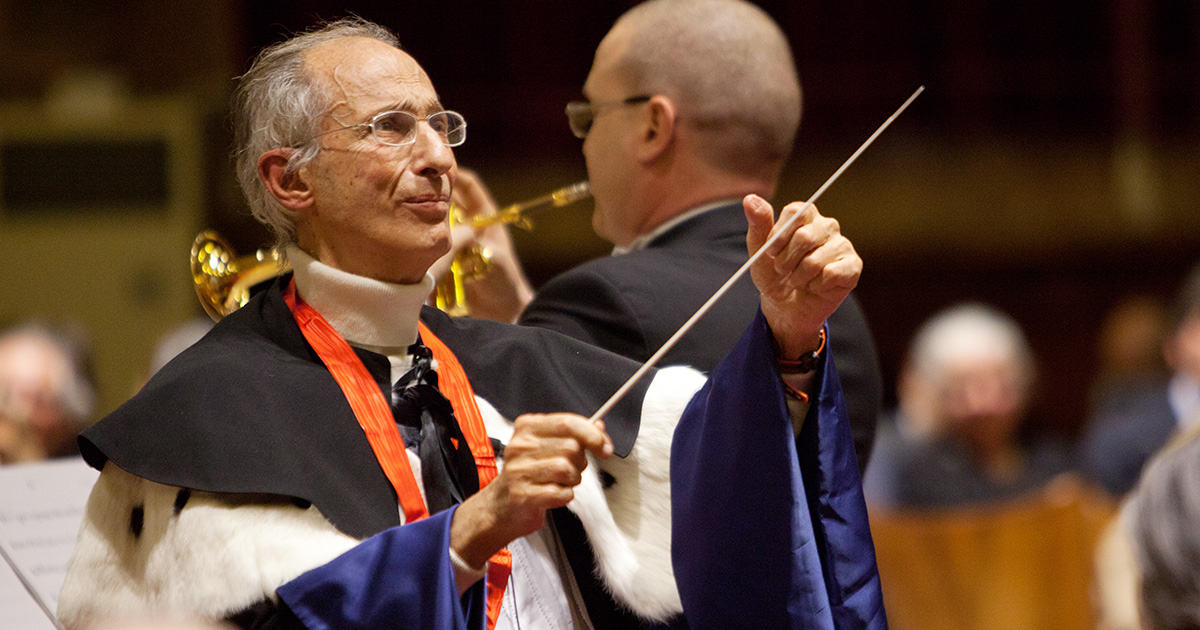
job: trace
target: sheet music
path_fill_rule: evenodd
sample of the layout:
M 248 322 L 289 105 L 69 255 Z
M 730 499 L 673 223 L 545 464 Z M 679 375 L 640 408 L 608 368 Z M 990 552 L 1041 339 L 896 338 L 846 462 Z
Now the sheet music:
M 0 601 L 0 628 L 16 630 L 55 630 L 57 625 L 52 616 L 57 607 L 57 597 L 63 582 L 67 562 L 73 550 L 89 492 L 100 474 L 77 457 L 43 462 L 0 466 Z

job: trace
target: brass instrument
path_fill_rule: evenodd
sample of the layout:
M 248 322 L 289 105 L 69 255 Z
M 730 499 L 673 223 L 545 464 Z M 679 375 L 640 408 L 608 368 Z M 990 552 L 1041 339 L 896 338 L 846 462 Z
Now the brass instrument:
M 235 257 L 229 244 L 214 231 L 206 230 L 198 234 L 192 245 L 190 264 L 197 295 L 204 309 L 213 320 L 217 321 L 244 305 L 250 298 L 249 290 L 255 285 L 287 272 L 291 268 L 275 249 L 258 250 L 251 256 Z
M 198 234 L 192 246 L 190 262 L 196 293 L 205 311 L 216 321 L 243 306 L 250 299 L 250 289 L 260 283 L 290 271 L 290 266 L 275 249 L 258 250 L 252 255 L 236 257 L 228 243 L 212 230 L 206 230 Z M 465 297 L 465 285 L 486 275 L 491 267 L 491 252 L 477 244 L 459 250 L 452 262 L 448 273 L 437 283 L 434 300 L 438 307 L 452 316 L 461 316 L 470 313 Z M 451 208 L 450 224 L 466 222 L 478 231 L 502 222 L 526 229 L 533 227 L 528 215 L 535 211 L 565 206 L 590 196 L 589 184 L 584 181 L 557 190 L 537 198 L 507 206 L 490 215 L 466 218 L 457 206 Z
M 586 180 L 553 191 L 545 195 L 501 208 L 494 214 L 470 217 L 465 217 L 462 209 L 452 205 L 450 216 L 451 225 L 466 223 L 478 231 L 497 224 L 508 224 L 528 230 L 532 229 L 532 223 L 528 215 L 536 211 L 565 206 L 590 197 L 590 186 Z M 469 313 L 465 295 L 465 285 L 486 276 L 492 266 L 492 252 L 485 247 L 477 243 L 459 250 L 452 262 L 448 273 L 438 281 L 435 291 L 435 302 L 437 307 L 452 316 L 463 316 Z

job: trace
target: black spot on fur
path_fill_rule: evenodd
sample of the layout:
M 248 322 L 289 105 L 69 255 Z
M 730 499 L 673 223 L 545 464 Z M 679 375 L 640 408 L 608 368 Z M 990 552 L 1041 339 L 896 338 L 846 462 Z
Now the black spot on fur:
M 177 494 L 174 504 L 173 511 L 175 516 L 179 515 L 190 499 L 190 490 L 186 489 L 181 489 Z
M 608 489 L 615 485 L 616 481 L 615 477 L 606 471 L 600 470 L 599 473 L 599 478 L 603 489 Z
M 302 498 L 296 497 L 292 497 L 291 502 L 297 507 L 301 509 L 307 509 L 311 506 L 311 502 Z
M 141 535 L 144 525 L 144 506 L 138 505 L 131 510 L 130 525 L 130 530 L 134 537 L 137 538 Z

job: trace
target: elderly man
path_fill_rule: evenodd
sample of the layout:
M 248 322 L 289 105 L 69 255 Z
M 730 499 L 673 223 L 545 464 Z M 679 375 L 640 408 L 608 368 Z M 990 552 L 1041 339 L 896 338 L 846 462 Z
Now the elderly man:
M 621 16 L 600 44 L 583 90 L 587 100 L 568 105 L 571 129 L 581 139 L 595 205 L 594 232 L 617 247 L 613 256 L 593 260 L 553 278 L 539 289 L 529 304 L 515 303 L 500 319 L 518 318 L 520 323 L 554 330 L 644 362 L 747 260 L 744 237 L 747 227 L 740 200 L 749 193 L 771 198 L 791 149 L 801 115 L 801 91 L 788 42 L 776 23 L 761 9 L 741 0 L 655 0 L 639 4 Z M 882 403 L 882 381 L 871 335 L 858 304 L 851 295 L 829 319 L 830 345 L 836 352 L 861 465 L 865 467 Z M 755 315 L 758 290 L 746 277 L 664 357 L 662 364 L 686 364 L 708 372 L 723 358 Z M 504 293 L 491 278 L 477 290 L 516 296 L 530 294 L 519 289 Z M 481 199 L 468 180 L 461 196 L 468 207 Z M 496 298 L 469 294 L 473 303 L 493 305 Z M 510 273 L 513 265 L 497 265 Z
M 75 436 L 96 418 L 91 414 L 95 403 L 95 391 L 90 372 L 88 349 L 84 339 L 67 331 L 36 322 L 28 322 L 0 332 L 0 464 L 76 455 Z
M 870 539 L 835 372 L 821 351 L 822 323 L 856 283 L 862 263 L 835 223 L 796 203 L 783 216 L 801 215 L 751 273 L 762 292 L 762 315 L 709 381 L 686 367 L 657 370 L 598 423 L 586 419 L 637 365 L 554 332 L 451 318 L 421 305 L 433 286 L 427 269 L 449 249 L 448 203 L 457 172 L 452 148 L 465 140 L 465 121 L 444 108 L 423 69 L 380 26 L 349 19 L 266 49 L 240 81 L 237 118 L 240 178 L 256 215 L 275 230 L 294 269 L 157 373 L 139 394 L 80 438 L 84 456 L 101 470 L 60 599 L 59 615 L 69 629 L 106 614 L 172 614 L 232 621 L 244 627 L 327 628 L 508 628 L 607 627 L 605 604 L 589 600 L 587 583 L 600 579 L 635 627 L 663 622 L 682 627 L 880 627 L 884 624 Z M 748 196 L 749 244 L 758 248 L 774 230 L 770 205 Z
M 868 500 L 882 506 L 908 508 L 945 508 L 1010 499 L 1036 490 L 1072 467 L 1070 449 L 1060 441 L 1036 434 L 1026 441 L 1020 432 L 1038 421 L 1028 413 L 1036 377 L 1036 360 L 1022 329 L 1012 317 L 988 305 L 964 302 L 941 311 L 924 323 L 914 337 L 897 383 L 899 405 L 892 422 L 882 423 L 875 455 L 865 480 Z

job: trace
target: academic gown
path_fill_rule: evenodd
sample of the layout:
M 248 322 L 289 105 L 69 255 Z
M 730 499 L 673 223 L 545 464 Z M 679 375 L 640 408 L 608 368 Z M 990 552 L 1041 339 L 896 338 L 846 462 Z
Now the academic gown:
M 335 383 L 296 328 L 277 285 L 219 324 L 211 334 L 154 377 L 143 391 L 80 438 L 83 454 L 94 467 L 116 464 L 116 473 L 146 488 L 127 513 L 92 515 L 120 501 L 105 494 L 104 475 L 89 504 L 89 520 L 128 519 L 128 539 L 89 557 L 73 559 L 61 603 L 68 609 L 86 609 L 99 594 L 86 584 L 98 575 L 128 581 L 130 559 L 145 573 L 112 590 L 147 591 L 151 569 L 197 582 L 155 602 L 200 614 L 231 616 L 249 610 L 250 623 L 287 622 L 293 613 L 310 628 L 481 628 L 483 607 L 482 583 L 459 598 L 447 553 L 451 510 L 400 527 L 396 498 Z M 827 358 L 816 402 L 798 442 L 793 440 L 766 325 L 760 315 L 736 349 L 684 411 L 669 442 L 671 518 L 667 541 L 677 590 L 642 611 L 654 622 L 671 618 L 669 595 L 678 596 L 690 627 L 886 628 L 853 452 L 832 360 Z M 506 418 L 537 410 L 591 414 L 637 365 L 552 333 L 449 318 L 430 308 L 421 317 L 458 356 L 480 400 Z M 151 536 L 165 548 L 206 555 L 205 535 L 223 545 L 221 523 L 208 520 L 199 529 L 187 518 L 215 500 L 226 501 L 240 499 L 254 518 L 269 520 L 277 503 L 325 529 L 301 563 L 277 568 L 278 583 L 237 585 L 239 557 L 210 568 L 210 558 L 171 558 L 186 566 L 155 566 L 162 558 L 137 552 L 138 541 Z M 619 456 L 630 454 L 648 416 L 650 376 L 606 420 Z M 604 563 L 611 546 L 637 555 L 639 541 L 614 540 L 584 523 L 606 579 L 620 572 Z M 250 542 L 262 562 L 291 561 L 287 539 L 275 535 Z M 593 484 L 601 504 L 617 490 L 642 489 L 636 472 Z M 386 358 L 356 350 L 386 393 Z M 158 531 L 138 531 L 157 504 L 174 513 Z M 211 594 L 205 571 L 231 577 Z M 577 545 L 567 550 L 572 559 L 591 556 Z M 288 606 L 272 606 L 276 593 Z

